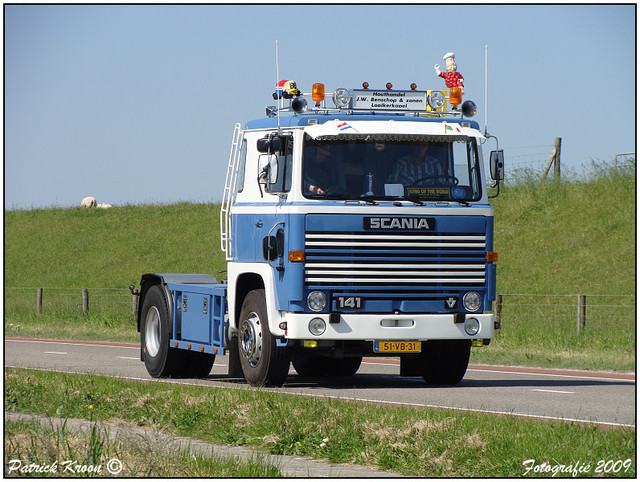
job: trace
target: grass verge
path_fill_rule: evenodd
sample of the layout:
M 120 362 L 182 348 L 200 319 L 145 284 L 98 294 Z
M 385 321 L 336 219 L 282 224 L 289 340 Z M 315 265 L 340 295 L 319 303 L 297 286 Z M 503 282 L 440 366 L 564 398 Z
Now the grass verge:
M 187 450 L 169 453 L 161 447 L 142 439 L 125 443 L 111 438 L 94 424 L 89 434 L 68 430 L 66 425 L 59 427 L 44 427 L 37 421 L 9 421 L 4 424 L 4 477 L 40 476 L 83 477 L 90 476 L 127 478 L 142 477 L 283 477 L 277 467 L 259 460 L 240 461 L 237 457 L 227 458 L 194 454 Z
M 596 427 L 557 422 L 536 421 L 486 414 L 474 414 L 455 411 L 369 405 L 346 401 L 313 399 L 260 390 L 226 389 L 128 381 L 101 376 L 67 374 L 21 369 L 5 369 L 5 410 L 66 418 L 83 418 L 144 426 L 215 443 L 258 447 L 273 454 L 303 455 L 338 463 L 356 463 L 416 476 L 445 477 L 514 477 L 524 475 L 526 460 L 535 460 L 537 465 L 545 463 L 555 466 L 585 462 L 591 464 L 589 475 L 594 475 L 599 460 L 628 461 L 628 467 L 606 475 L 635 477 L 635 430 L 604 430 Z

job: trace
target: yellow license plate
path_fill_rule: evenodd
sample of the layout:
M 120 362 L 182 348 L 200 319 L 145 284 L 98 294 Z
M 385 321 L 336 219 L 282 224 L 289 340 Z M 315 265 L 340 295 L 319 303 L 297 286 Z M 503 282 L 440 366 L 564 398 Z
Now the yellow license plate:
M 421 341 L 374 341 L 374 352 L 379 353 L 421 353 Z

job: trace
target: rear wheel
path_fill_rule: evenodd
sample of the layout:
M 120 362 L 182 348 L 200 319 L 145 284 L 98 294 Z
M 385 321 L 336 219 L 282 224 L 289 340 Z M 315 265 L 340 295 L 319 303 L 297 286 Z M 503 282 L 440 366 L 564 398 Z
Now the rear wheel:
M 240 313 L 238 332 L 238 345 L 240 362 L 245 379 L 252 385 L 265 386 L 281 386 L 288 375 L 290 360 L 290 352 L 288 347 L 280 347 L 276 345 L 276 340 L 269 330 L 269 326 L 264 289 L 250 291 L 244 300 Z
M 169 342 L 171 331 L 171 324 L 169 308 L 169 303 L 163 290 L 159 285 L 155 285 L 150 288 L 145 297 L 143 305 L 140 331 L 142 355 L 148 373 L 154 378 L 167 377 L 176 377 L 181 375 L 185 368 L 186 358 L 179 350 L 169 347 Z
M 427 342 L 423 343 L 423 351 L 421 355 L 421 374 L 423 378 L 428 384 L 435 385 L 455 385 L 461 381 L 465 374 L 467 369 L 470 355 L 471 344 L 471 340 L 432 340 Z

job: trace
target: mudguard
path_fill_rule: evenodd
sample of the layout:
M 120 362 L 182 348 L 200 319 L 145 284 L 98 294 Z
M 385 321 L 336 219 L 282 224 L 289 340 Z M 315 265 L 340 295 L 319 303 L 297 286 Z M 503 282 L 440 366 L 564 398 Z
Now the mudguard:
M 140 291 L 137 310 L 137 331 L 140 331 L 141 312 L 145 297 L 150 287 L 156 285 L 162 286 L 170 306 L 172 306 L 172 297 L 170 292 L 167 287 L 167 283 L 203 284 L 213 284 L 217 283 L 216 277 L 206 274 L 187 274 L 165 273 L 147 273 L 142 275 L 140 283 Z M 170 317 L 173 318 L 173 313 L 170 313 Z

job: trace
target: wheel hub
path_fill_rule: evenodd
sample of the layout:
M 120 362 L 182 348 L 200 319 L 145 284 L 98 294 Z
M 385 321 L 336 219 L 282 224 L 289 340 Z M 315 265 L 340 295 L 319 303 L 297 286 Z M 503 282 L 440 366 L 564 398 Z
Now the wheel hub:
M 247 360 L 250 366 L 255 367 L 259 362 L 262 351 L 262 340 L 261 323 L 257 314 L 253 312 L 242 322 L 240 329 L 240 333 L 241 351 L 243 355 Z
M 160 346 L 160 325 L 161 319 L 157 307 L 151 306 L 147 313 L 145 323 L 145 346 L 149 356 L 154 357 L 158 354 Z

